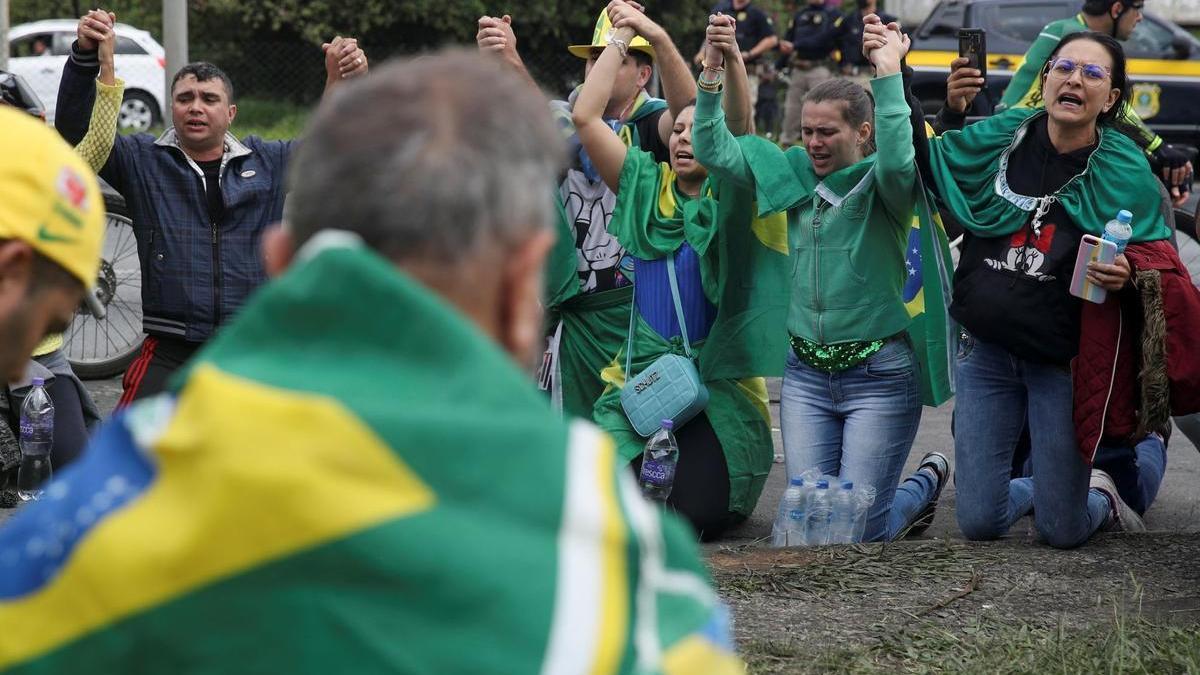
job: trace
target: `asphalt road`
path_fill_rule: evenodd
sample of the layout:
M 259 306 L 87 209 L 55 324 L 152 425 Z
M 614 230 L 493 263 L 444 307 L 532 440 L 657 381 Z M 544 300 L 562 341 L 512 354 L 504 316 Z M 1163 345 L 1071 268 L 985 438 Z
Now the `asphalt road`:
M 1159 531 L 1200 532 L 1200 453 L 1183 434 L 1177 432 L 1172 434 L 1168 450 L 1168 467 L 1158 497 L 1144 518 L 1148 529 Z M 769 537 L 777 506 L 787 482 L 783 464 L 778 462 L 773 467 L 765 489 L 751 518 L 717 546 L 740 543 Z M 953 461 L 954 446 L 949 427 L 954 405 L 952 401 L 938 408 L 925 408 L 916 440 L 906 466 L 905 475 L 916 470 L 921 457 L 928 451 L 940 451 Z M 934 523 L 920 538 L 938 538 L 963 539 L 955 523 L 954 511 L 956 496 L 956 487 L 951 483 L 943 492 Z M 772 400 L 773 434 L 777 448 L 781 447 L 778 425 L 778 403 L 779 381 L 772 379 L 769 383 Z M 1009 536 L 1031 538 L 1034 534 L 1031 518 L 1025 518 L 1015 526 Z

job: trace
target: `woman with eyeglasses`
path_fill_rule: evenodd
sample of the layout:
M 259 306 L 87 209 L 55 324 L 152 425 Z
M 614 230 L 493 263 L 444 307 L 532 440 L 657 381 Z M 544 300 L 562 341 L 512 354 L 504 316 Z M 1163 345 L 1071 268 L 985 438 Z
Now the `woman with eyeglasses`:
M 1158 188 L 1142 150 L 1113 126 L 1128 93 L 1125 57 L 1119 44 L 1109 36 L 1085 31 L 1065 37 L 1044 63 L 1039 80 L 1041 106 L 1011 110 L 934 139 L 914 133 L 919 168 L 941 209 L 961 222 L 967 233 L 955 277 L 951 313 L 962 328 L 958 350 L 955 428 L 957 519 L 968 539 L 983 540 L 1002 537 L 1016 520 L 1032 511 L 1039 535 L 1053 547 L 1070 548 L 1082 544 L 1099 528 L 1145 529 L 1139 517 L 1121 499 L 1109 475 L 1090 467 L 1095 448 L 1080 448 L 1076 440 L 1071 362 L 1080 351 L 1082 301 L 1068 292 L 1082 235 L 1102 235 L 1105 224 L 1124 208 L 1134 213 L 1134 243 L 1164 239 L 1170 235 L 1161 215 Z M 1112 294 L 1122 293 L 1131 278 L 1130 264 L 1122 255 L 1112 264 L 1088 263 L 1087 278 Z M 1027 418 L 1032 439 L 1033 478 L 1010 479 L 1012 455 Z M 899 29 L 874 20 L 864 34 L 864 51 L 884 45 L 886 31 Z

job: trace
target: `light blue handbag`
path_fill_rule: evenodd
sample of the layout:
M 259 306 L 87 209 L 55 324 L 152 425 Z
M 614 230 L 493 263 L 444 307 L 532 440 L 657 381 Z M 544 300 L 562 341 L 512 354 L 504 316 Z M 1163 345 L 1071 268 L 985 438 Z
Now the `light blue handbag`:
M 661 356 L 635 377 L 630 376 L 637 308 L 636 295 L 632 304 L 625 364 L 626 382 L 620 397 L 621 406 L 634 429 L 642 437 L 649 437 L 660 428 L 662 419 L 671 419 L 676 431 L 706 408 L 709 398 L 707 387 L 701 381 L 692 354 L 677 283 L 674 253 L 668 259 L 668 278 L 686 356 L 668 354 Z

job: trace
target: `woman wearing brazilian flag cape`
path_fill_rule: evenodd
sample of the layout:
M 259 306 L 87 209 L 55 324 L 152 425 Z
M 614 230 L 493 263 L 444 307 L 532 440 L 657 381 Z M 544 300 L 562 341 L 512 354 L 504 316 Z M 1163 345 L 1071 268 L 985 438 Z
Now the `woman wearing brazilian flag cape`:
M 753 511 L 773 459 L 765 383 L 746 346 L 745 336 L 754 332 L 759 321 L 749 315 L 756 285 L 749 275 L 784 269 L 787 252 L 771 249 L 752 234 L 750 193 L 711 179 L 692 153 L 691 134 L 694 106 L 688 106 L 676 117 L 670 141 L 670 162 L 656 162 L 651 154 L 625 145 L 601 117 L 624 51 L 633 36 L 633 27 L 619 21 L 609 45 L 591 70 L 575 104 L 574 119 L 581 140 L 602 179 L 618 195 L 609 231 L 634 259 L 634 311 L 629 338 L 603 374 L 608 386 L 595 405 L 594 420 L 617 440 L 621 456 L 637 465 L 646 440 L 633 429 L 619 401 L 626 382 L 663 355 L 696 350 L 699 374 L 711 394 L 705 410 L 675 429 L 681 455 L 668 504 L 689 520 L 703 539 L 714 539 Z M 743 104 L 729 118 L 747 120 L 748 100 L 743 80 L 736 101 Z M 677 270 L 679 298 L 678 309 L 669 285 L 669 264 Z
M 1170 233 L 1161 216 L 1159 190 L 1141 150 L 1114 126 L 1128 92 L 1124 53 L 1110 36 L 1083 31 L 1064 38 L 1041 69 L 1040 86 L 1045 107 L 1010 110 L 934 139 L 915 134 L 918 162 L 942 210 L 953 215 L 967 230 L 956 276 L 951 314 L 963 326 L 957 355 L 955 444 L 958 523 L 966 537 L 978 540 L 1002 537 L 1017 519 L 1032 512 L 1040 536 L 1053 547 L 1070 548 L 1083 544 L 1099 527 L 1144 528 L 1137 514 L 1123 502 L 1110 476 L 1091 467 L 1091 451 L 1082 452 L 1076 440 L 1073 369 L 1078 369 L 1083 302 L 1068 293 L 1082 236 L 1103 234 L 1105 222 L 1125 208 L 1134 213 L 1131 247 L 1167 238 Z M 1120 255 L 1113 264 L 1089 263 L 1086 273 L 1090 282 L 1107 289 L 1112 303 L 1130 279 L 1130 264 Z M 1028 420 L 1035 478 L 1010 479 L 1010 467 L 1019 434 Z M 864 36 L 864 49 L 888 43 L 899 30 L 871 17 Z
M 908 47 L 907 38 L 894 40 L 871 54 L 878 76 L 871 83 L 877 108 L 863 88 L 846 80 L 827 81 L 808 94 L 802 113 L 804 143 L 785 152 L 763 138 L 734 138 L 724 127 L 721 111 L 722 53 L 710 47 L 728 30 L 717 16 L 710 21 L 706 68 L 700 79 L 694 138 L 697 158 L 720 180 L 755 192 L 757 214 L 786 214 L 790 277 L 783 278 L 789 293 L 786 321 L 778 324 L 773 354 L 783 375 L 780 415 L 788 473 L 792 479 L 813 468 L 876 491 L 877 497 L 869 513 L 864 540 L 889 540 L 928 524 L 949 471 L 947 459 L 936 453 L 926 455 L 915 475 L 900 481 L 919 424 L 923 400 L 935 406 L 950 396 L 945 360 L 929 357 L 945 350 L 945 333 L 928 329 L 937 321 L 913 320 L 914 313 L 944 320 L 940 295 L 945 290 L 944 275 L 936 271 L 946 243 L 931 219 L 913 216 L 925 212 L 909 140 L 912 132 L 900 74 L 900 62 Z M 924 294 L 906 293 L 906 280 L 920 273 L 924 278 Z M 872 154 L 872 134 L 886 152 Z M 732 63 L 730 78 L 742 76 Z

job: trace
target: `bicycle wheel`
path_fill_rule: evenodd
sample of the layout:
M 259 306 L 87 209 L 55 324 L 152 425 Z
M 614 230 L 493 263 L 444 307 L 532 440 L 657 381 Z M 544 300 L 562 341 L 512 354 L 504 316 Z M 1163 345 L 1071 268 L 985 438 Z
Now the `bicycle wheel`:
M 64 349 L 71 366 L 79 377 L 85 379 L 103 379 L 122 373 L 139 352 L 143 341 L 141 294 L 141 269 L 131 220 L 119 210 L 110 208 L 106 218 L 105 238 L 95 294 L 106 311 L 105 319 L 97 319 L 85 303 L 81 303 L 67 332 Z

